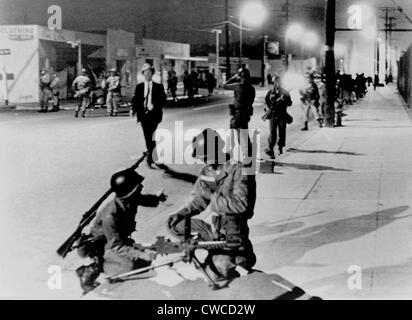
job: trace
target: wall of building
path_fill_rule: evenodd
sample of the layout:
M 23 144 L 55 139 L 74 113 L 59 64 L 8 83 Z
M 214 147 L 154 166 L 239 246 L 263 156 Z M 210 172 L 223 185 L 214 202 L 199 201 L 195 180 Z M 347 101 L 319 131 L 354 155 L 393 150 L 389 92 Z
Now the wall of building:
M 0 49 L 10 49 L 11 55 L 0 56 L 4 63 L 1 67 L 7 74 L 12 74 L 13 80 L 7 80 L 7 89 L 10 103 L 24 103 L 37 102 L 39 99 L 39 45 L 38 30 L 37 26 L 31 25 L 24 26 L 0 26 Z M 0 100 L 4 101 L 6 97 L 5 87 L 6 83 L 3 75 L 0 81 Z
M 402 56 L 401 55 L 399 66 L 398 88 L 400 93 L 410 108 L 412 107 L 412 44 L 410 46 Z

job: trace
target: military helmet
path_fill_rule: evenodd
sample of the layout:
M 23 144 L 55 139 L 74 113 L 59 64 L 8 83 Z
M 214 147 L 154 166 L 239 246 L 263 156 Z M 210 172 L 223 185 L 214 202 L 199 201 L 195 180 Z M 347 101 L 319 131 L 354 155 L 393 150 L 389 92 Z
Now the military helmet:
M 127 198 L 134 194 L 144 179 L 144 177 L 139 174 L 131 169 L 127 169 L 118 172 L 114 174 L 111 178 L 110 184 L 112 189 L 119 198 Z
M 206 128 L 202 132 L 193 138 L 192 142 L 192 146 L 193 150 L 192 155 L 195 158 L 203 160 L 203 161 L 208 160 L 215 160 L 222 153 L 225 143 L 219 134 L 214 130 L 210 128 Z

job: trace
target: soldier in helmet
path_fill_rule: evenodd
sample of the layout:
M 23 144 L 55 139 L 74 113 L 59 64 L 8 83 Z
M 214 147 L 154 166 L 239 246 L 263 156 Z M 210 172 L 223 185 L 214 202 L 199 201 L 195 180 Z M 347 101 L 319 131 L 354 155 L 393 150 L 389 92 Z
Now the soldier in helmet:
M 107 111 L 106 116 L 117 116 L 118 114 L 118 106 L 120 98 L 121 90 L 120 82 L 120 78 L 115 68 L 110 69 L 110 76 L 108 77 L 106 81 L 107 87 L 108 93 L 107 91 L 106 103 Z
M 320 107 L 319 98 L 320 98 L 319 93 L 318 87 L 315 82 L 315 76 L 313 73 L 309 73 L 306 78 L 306 84 L 305 88 L 299 90 L 301 97 L 302 106 L 304 111 L 304 125 L 300 130 L 306 131 L 308 130 L 309 116 L 313 106 L 314 109 L 315 117 L 319 124 L 319 128 L 323 126 L 323 120 L 322 116 L 319 112 L 319 105 Z
M 249 271 L 254 266 L 256 259 L 249 237 L 248 219 L 252 218 L 256 197 L 256 188 L 255 175 L 247 175 L 241 163 L 230 160 L 228 155 L 223 151 L 224 142 L 217 132 L 211 129 L 206 129 L 193 139 L 193 157 L 205 163 L 196 182 L 189 201 L 183 208 L 169 217 L 168 222 L 168 229 L 175 237 L 182 238 L 185 232 L 185 217 L 198 215 L 210 205 L 212 213 L 212 219 L 211 224 L 199 219 L 191 219 L 191 230 L 198 233 L 199 240 L 207 241 L 222 240 L 240 244 L 240 247 L 230 249 L 210 250 L 205 262 L 206 270 L 216 281 L 233 278 L 239 275 L 235 269 L 238 265 Z
M 104 206 L 100 208 L 90 230 L 90 234 L 81 242 L 85 245 L 80 245 L 78 250 L 80 257 L 90 257 L 94 259 L 94 263 L 87 266 L 82 266 L 77 269 L 76 272 L 80 279 L 81 286 L 86 292 L 90 290 L 94 287 L 94 283 L 99 274 L 103 272 L 111 276 L 149 265 L 156 255 L 153 251 L 143 251 L 136 246 L 133 240 L 130 236 L 135 230 L 135 218 L 138 206 L 156 207 L 161 202 L 166 201 L 166 196 L 161 189 L 156 195 L 142 194 L 142 182 L 144 178 L 133 170 L 128 169 L 115 173 L 111 178 L 111 187 L 115 194 L 115 198 Z
M 222 88 L 234 91 L 234 100 L 233 104 L 229 105 L 230 109 L 230 128 L 232 131 L 232 148 L 234 145 L 234 136 L 237 136 L 237 140 L 242 149 L 243 157 L 244 159 L 251 156 L 251 142 L 248 133 L 248 125 L 253 114 L 253 105 L 256 93 L 254 88 L 251 83 L 250 71 L 243 66 L 236 75 L 225 82 Z
M 78 117 L 79 112 L 81 109 L 82 113 L 82 117 L 85 117 L 86 108 L 88 107 L 90 100 L 90 92 L 92 85 L 91 79 L 90 78 L 87 73 L 87 71 L 84 67 L 81 71 L 81 75 L 77 76 L 74 81 L 72 85 L 75 91 L 75 93 L 74 97 L 79 99 L 79 102 L 75 110 L 75 117 Z

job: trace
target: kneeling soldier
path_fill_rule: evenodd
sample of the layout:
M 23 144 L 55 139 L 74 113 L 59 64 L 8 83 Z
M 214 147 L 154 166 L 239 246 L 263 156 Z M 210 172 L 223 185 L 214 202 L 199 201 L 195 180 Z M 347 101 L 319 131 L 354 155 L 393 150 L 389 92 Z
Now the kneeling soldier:
M 249 271 L 257 261 L 249 237 L 249 229 L 246 221 L 252 217 L 256 198 L 256 184 L 254 175 L 247 175 L 246 170 L 240 162 L 232 163 L 227 154 L 223 152 L 224 142 L 216 131 L 210 129 L 206 129 L 193 139 L 193 157 L 198 159 L 205 163 L 193 189 L 191 199 L 186 206 L 171 216 L 168 221 L 168 229 L 175 236 L 182 239 L 185 233 L 185 217 L 197 215 L 206 209 L 210 203 L 213 214 L 212 225 L 200 219 L 191 219 L 191 230 L 198 234 L 199 240 L 204 241 L 222 240 L 231 243 L 237 243 L 241 246 L 228 246 L 228 248 L 216 250 L 210 250 L 205 262 L 206 270 L 216 281 L 230 279 L 240 275 L 234 268 L 238 265 Z
M 135 230 L 135 218 L 138 206 L 157 207 L 160 201 L 165 201 L 166 197 L 162 191 L 155 195 L 142 194 L 142 182 L 144 178 L 133 170 L 127 169 L 113 175 L 111 179 L 111 187 L 115 194 L 115 198 L 102 208 L 99 211 L 91 228 L 90 233 L 83 241 L 84 245 L 80 245 L 78 250 L 80 257 L 89 257 L 93 258 L 95 262 L 87 266 L 82 266 L 75 271 L 80 279 L 81 286 L 86 292 L 94 288 L 95 281 L 102 271 L 111 276 L 130 271 L 136 268 L 148 266 L 155 257 L 156 253 L 152 251 L 141 251 L 130 236 Z

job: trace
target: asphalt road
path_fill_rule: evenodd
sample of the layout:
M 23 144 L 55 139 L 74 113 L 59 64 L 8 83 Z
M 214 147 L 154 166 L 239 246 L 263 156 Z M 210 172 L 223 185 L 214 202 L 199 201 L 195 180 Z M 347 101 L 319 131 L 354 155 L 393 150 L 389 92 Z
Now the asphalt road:
M 78 298 L 80 290 L 73 271 L 82 263 L 75 253 L 63 260 L 56 256 L 55 250 L 74 230 L 82 215 L 109 187 L 110 176 L 119 169 L 132 165 L 145 149 L 141 127 L 137 125 L 135 119 L 128 117 L 127 109 L 117 117 L 104 117 L 104 110 L 96 110 L 87 114 L 87 118 L 73 118 L 73 111 L 65 110 L 59 112 L 44 114 L 31 111 L 14 111 L 0 112 L 0 286 L 0 298 Z M 183 205 L 191 190 L 192 183 L 165 176 L 162 170 L 148 168 L 144 162 L 138 171 L 146 177 L 144 192 L 153 193 L 164 187 L 168 200 L 157 208 L 140 208 L 137 219 L 137 233 L 133 235 L 138 241 L 152 242 L 156 234 L 164 233 L 166 216 Z M 175 146 L 178 139 L 174 131 L 181 126 L 188 135 L 182 149 L 190 145 L 191 136 L 187 130 L 210 127 L 228 129 L 229 119 L 227 104 L 232 100 L 231 95 L 211 97 L 191 106 L 169 108 L 164 111 L 164 119 L 160 127 L 172 133 Z M 259 91 L 255 103 L 255 113 L 250 127 L 261 129 L 262 150 L 266 145 L 267 123 L 262 123 L 264 91 Z M 288 145 L 312 133 L 300 132 L 301 121 L 299 104 L 294 104 L 289 110 L 296 120 L 288 128 Z M 54 270 L 55 265 L 63 270 L 63 284 L 61 289 L 52 290 Z M 196 174 L 201 166 L 180 164 L 170 166 L 177 171 Z

